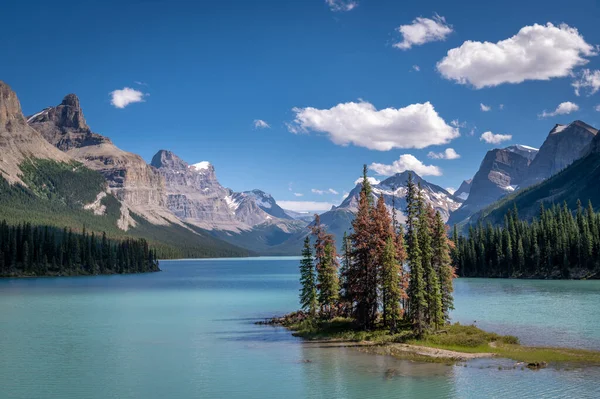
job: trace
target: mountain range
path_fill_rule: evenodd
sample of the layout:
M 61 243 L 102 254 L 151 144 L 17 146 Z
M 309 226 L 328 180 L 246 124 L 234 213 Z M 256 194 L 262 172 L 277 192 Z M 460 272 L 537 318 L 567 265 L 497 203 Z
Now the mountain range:
M 158 247 L 164 257 L 201 256 L 241 256 L 251 254 L 283 255 L 297 254 L 315 216 L 283 209 L 271 195 L 259 189 L 238 192 L 220 185 L 214 167 L 208 160 L 190 164 L 169 150 L 159 150 L 148 165 L 139 155 L 120 149 L 107 137 L 93 131 L 87 123 L 78 97 L 69 93 L 58 105 L 48 107 L 28 117 L 23 116 L 18 98 L 8 85 L 0 81 L 0 218 L 16 223 L 27 222 L 103 232 L 115 238 L 128 236 L 145 237 Z M 522 144 L 488 151 L 472 179 L 465 180 L 454 193 L 428 182 L 413 172 L 407 171 L 393 175 L 373 185 L 373 198 L 383 196 L 390 213 L 395 208 L 397 220 L 404 223 L 405 186 L 410 172 L 420 186 L 425 201 L 434 207 L 448 224 L 468 225 L 479 220 L 500 223 L 510 204 L 516 204 L 526 218 L 534 215 L 540 204 L 566 201 L 572 209 L 577 200 L 600 199 L 593 179 L 600 176 L 600 140 L 595 129 L 580 120 L 566 125 L 555 125 L 539 150 Z M 361 189 L 360 180 L 341 203 L 321 215 L 321 222 L 339 238 L 345 232 L 350 232 Z

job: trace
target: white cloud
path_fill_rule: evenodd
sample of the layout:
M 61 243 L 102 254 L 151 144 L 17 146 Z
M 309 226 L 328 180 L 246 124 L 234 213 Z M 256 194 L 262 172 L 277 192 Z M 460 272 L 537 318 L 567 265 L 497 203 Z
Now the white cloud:
M 346 199 L 349 195 L 350 193 L 346 191 L 344 191 L 344 193 L 342 195 L 342 201 Z
M 575 90 L 575 94 L 579 97 L 581 89 L 587 89 L 590 95 L 594 94 L 600 90 L 600 70 L 591 71 L 590 69 L 582 69 L 577 75 L 576 80 L 572 84 Z
M 525 26 L 513 37 L 494 43 L 488 42 L 466 41 L 460 47 L 451 49 L 443 59 L 437 63 L 437 68 L 444 78 L 455 81 L 460 84 L 470 84 L 478 89 L 486 87 L 496 86 L 505 83 L 520 83 L 526 80 L 548 80 L 552 78 L 569 76 L 575 67 L 585 64 L 589 61 L 582 57 L 596 55 L 595 47 L 586 42 L 576 29 L 564 24 L 557 26 L 550 23 L 544 25 Z
M 499 109 L 502 110 L 504 109 L 504 104 L 499 104 Z
M 327 194 L 331 194 L 338 195 L 339 193 L 335 190 L 331 188 L 330 188 L 326 190 L 312 189 L 311 188 L 311 192 L 320 195 Z
M 558 107 L 552 112 L 547 112 L 545 109 L 541 114 L 537 115 L 541 118 L 550 117 L 558 115 L 565 115 L 579 110 L 579 106 L 577 104 L 570 102 L 563 102 L 558 105 Z
M 294 196 L 299 197 L 301 197 L 305 194 L 299 193 L 294 193 Z
M 596 111 L 600 112 L 600 104 L 596 106 L 595 105 L 595 109 L 594 107 L 595 111 Z
M 432 151 L 428 153 L 427 157 L 434 159 L 443 159 L 452 160 L 457 159 L 461 157 L 453 148 L 447 148 L 444 152 L 436 153 Z
M 482 103 L 480 103 L 480 107 L 481 111 L 486 112 L 490 111 L 491 110 L 491 106 L 488 106 Z
M 456 191 L 456 189 L 452 187 L 448 187 L 444 189 L 451 194 L 454 194 Z
M 420 67 L 417 65 L 413 65 L 412 68 L 413 70 L 418 72 L 420 71 Z
M 143 102 L 145 94 L 143 92 L 127 87 L 123 87 L 125 88 L 119 90 L 115 90 L 110 93 L 111 97 L 111 103 L 114 107 L 119 108 L 124 108 L 128 105 L 132 103 Z
M 392 46 L 405 50 L 409 49 L 413 46 L 422 45 L 429 42 L 445 40 L 448 35 L 453 32 L 452 26 L 446 23 L 445 18 L 436 14 L 433 19 L 418 17 L 412 21 L 412 24 L 406 25 L 401 25 L 397 30 L 401 34 L 403 38 L 402 42 L 396 43 Z
M 512 135 L 494 134 L 490 131 L 487 131 L 482 134 L 480 138 L 480 141 L 485 141 L 486 143 L 493 144 L 498 144 L 504 141 L 507 141 L 512 139 Z
M 337 12 L 346 11 L 350 11 L 357 7 L 358 6 L 358 2 L 357 1 L 345 0 L 325 0 L 326 4 L 330 7 L 331 11 Z
M 436 176 L 441 176 L 442 172 L 439 167 L 431 165 L 425 165 L 419 160 L 411 154 L 404 154 L 399 157 L 400 158 L 389 165 L 378 163 L 372 163 L 368 168 L 379 175 L 389 176 L 406 171 L 413 171 L 420 176 L 425 176 L 429 175 Z
M 277 204 L 284 209 L 290 210 L 298 212 L 321 212 L 330 210 L 334 204 L 329 202 L 307 201 L 277 201 Z
M 254 128 L 257 129 L 261 129 L 270 128 L 270 125 L 266 122 L 264 120 L 256 119 L 253 122 Z
M 461 122 L 457 119 L 450 121 L 450 125 L 457 128 L 463 128 L 467 126 L 467 122 Z
M 309 130 L 327 133 L 331 141 L 336 144 L 345 146 L 350 144 L 375 150 L 386 151 L 396 148 L 423 148 L 433 145 L 444 145 L 460 135 L 458 128 L 448 125 L 438 114 L 431 103 L 413 104 L 403 108 L 387 108 L 378 110 L 369 102 L 357 102 L 341 103 L 329 109 L 303 108 L 294 108 L 295 120 L 287 128 L 293 133 L 308 132 Z
M 380 183 L 381 181 L 373 177 L 367 177 L 367 179 L 371 185 L 376 185 Z M 363 178 L 362 176 L 358 178 L 357 178 L 354 183 L 356 185 L 363 182 Z

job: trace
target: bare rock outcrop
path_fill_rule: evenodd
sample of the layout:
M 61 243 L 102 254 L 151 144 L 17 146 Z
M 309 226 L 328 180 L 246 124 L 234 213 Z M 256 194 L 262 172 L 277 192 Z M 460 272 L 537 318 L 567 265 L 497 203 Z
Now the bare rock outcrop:
M 61 162 L 68 162 L 72 160 L 71 157 L 58 150 L 47 142 L 38 132 L 28 126 L 27 121 L 22 113 L 21 106 L 16 94 L 8 85 L 0 80 L 0 175 L 6 179 L 11 183 L 23 183 L 21 179 L 21 172 L 19 165 L 25 160 L 29 158 L 49 159 Z

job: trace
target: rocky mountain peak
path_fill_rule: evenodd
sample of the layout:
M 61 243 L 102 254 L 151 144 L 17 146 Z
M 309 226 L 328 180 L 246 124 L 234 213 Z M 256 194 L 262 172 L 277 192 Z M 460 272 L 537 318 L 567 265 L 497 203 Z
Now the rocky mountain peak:
M 35 127 L 41 124 L 52 125 L 63 133 L 69 132 L 84 133 L 91 133 L 91 130 L 87 124 L 81 108 L 79 98 L 74 94 L 67 94 L 58 106 L 45 108 L 45 109 L 35 114 L 28 117 L 28 123 Z M 50 130 L 46 128 L 40 130 Z
M 189 165 L 175 154 L 173 152 L 166 150 L 159 150 L 153 157 L 150 165 L 158 169 L 162 168 L 166 168 L 174 170 L 186 170 Z
M 562 125 L 558 124 L 551 130 L 535 158 L 531 163 L 526 177 L 521 187 L 526 187 L 537 183 L 559 172 L 586 153 L 587 149 L 591 144 L 592 140 L 597 134 L 598 130 L 580 120 L 576 120 L 567 125 Z
M 0 124 L 8 129 L 11 124 L 24 124 L 25 120 L 22 114 L 20 103 L 15 92 L 7 84 L 0 80 Z

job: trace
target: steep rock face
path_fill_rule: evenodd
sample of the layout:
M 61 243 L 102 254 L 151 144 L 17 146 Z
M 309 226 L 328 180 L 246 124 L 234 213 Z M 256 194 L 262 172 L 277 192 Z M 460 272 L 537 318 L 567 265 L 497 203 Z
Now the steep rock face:
M 125 206 L 154 224 L 181 223 L 167 208 L 164 179 L 138 155 L 124 151 L 115 146 L 108 138 L 92 132 L 86 122 L 77 96 L 69 93 L 58 106 L 47 108 L 40 112 L 29 117 L 28 122 L 30 126 L 41 133 L 47 141 L 93 170 L 99 171 L 107 179 L 110 190 Z
M 515 145 L 507 148 L 488 151 L 482 162 L 478 171 L 472 179 L 471 188 L 468 197 L 459 209 L 452 213 L 448 221 L 450 225 L 459 223 L 466 219 L 471 215 L 499 199 L 507 194 L 516 190 L 521 184 L 527 173 L 531 160 L 534 156 L 528 153 L 523 154 L 521 151 L 515 150 Z
M 235 217 L 235 208 L 231 206 L 231 191 L 221 186 L 217 180 L 213 166 L 207 163 L 201 163 L 194 165 L 190 165 L 170 151 L 160 150 L 153 158 L 151 164 L 165 180 L 166 184 L 167 206 L 179 218 L 203 228 L 211 230 L 217 228 L 225 230 L 238 230 L 242 228 Z
M 538 154 L 530 165 L 527 175 L 520 187 L 526 187 L 538 183 L 562 170 L 581 157 L 584 150 L 596 135 L 598 130 L 581 121 L 577 120 L 567 125 L 563 125 L 557 124 L 550 132 L 540 149 Z
M 296 229 L 298 224 L 279 207 L 271 196 L 260 190 L 255 190 L 244 192 L 236 192 L 224 187 L 218 182 L 213 165 L 205 161 L 190 165 L 170 151 L 160 150 L 153 158 L 151 164 L 165 178 L 169 209 L 184 221 L 209 230 L 229 231 L 237 233 L 250 230 L 259 225 L 266 224 L 275 226 L 285 232 Z
M 12 183 L 22 183 L 20 178 L 21 172 L 19 168 L 19 164 L 28 158 L 50 159 L 60 162 L 68 162 L 72 160 L 69 156 L 61 152 L 51 145 L 35 130 L 29 127 L 25 118 L 22 113 L 21 106 L 16 94 L 8 85 L 0 80 L 0 175 Z
M 456 192 L 455 191 L 454 196 L 464 201 L 465 200 L 467 199 L 470 193 L 470 191 L 472 183 L 472 179 L 468 179 L 463 181 Z

